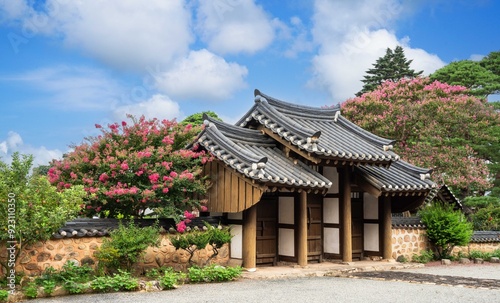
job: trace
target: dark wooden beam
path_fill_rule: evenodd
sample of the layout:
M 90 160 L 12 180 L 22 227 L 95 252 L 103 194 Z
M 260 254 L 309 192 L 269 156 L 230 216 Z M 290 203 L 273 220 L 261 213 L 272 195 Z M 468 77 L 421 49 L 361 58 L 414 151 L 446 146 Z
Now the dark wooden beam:
M 350 171 L 351 167 L 343 167 L 342 172 L 342 236 L 342 260 L 345 262 L 352 262 L 352 221 L 351 200 L 351 196 Z
M 298 256 L 297 257 L 297 261 L 299 266 L 306 266 L 307 264 L 308 247 L 307 246 L 307 194 L 305 190 L 300 191 L 299 212 L 299 218 L 297 226 L 297 252 Z
M 392 259 L 392 225 L 391 202 L 391 197 L 381 197 L 383 205 L 382 224 L 383 235 L 382 236 L 382 241 L 383 245 L 382 250 L 382 255 L 383 259 Z

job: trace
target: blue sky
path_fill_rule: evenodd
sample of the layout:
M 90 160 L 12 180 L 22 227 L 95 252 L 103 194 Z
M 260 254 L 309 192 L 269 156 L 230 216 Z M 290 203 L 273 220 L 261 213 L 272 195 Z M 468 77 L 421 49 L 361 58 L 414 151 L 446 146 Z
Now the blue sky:
M 428 74 L 454 60 L 478 59 L 491 52 L 500 50 L 498 16 L 500 12 L 500 1 L 430 0 L 401 1 L 391 0 L 274 0 L 268 1 L 246 0 L 179 1 L 151 0 L 88 0 L 84 1 L 62 0 L 31 1 L 23 0 L 0 0 L 0 157 L 7 162 L 14 151 L 34 154 L 36 165 L 44 164 L 68 151 L 70 145 L 81 143 L 85 137 L 99 134 L 94 125 L 123 121 L 127 113 L 152 117 L 181 120 L 189 114 L 212 109 L 227 122 L 235 122 L 253 103 L 253 90 L 257 88 L 267 94 L 283 100 L 314 106 L 337 104 L 353 96 L 362 86 L 361 80 L 365 72 L 388 47 L 403 46 L 407 57 L 413 60 L 413 68 Z

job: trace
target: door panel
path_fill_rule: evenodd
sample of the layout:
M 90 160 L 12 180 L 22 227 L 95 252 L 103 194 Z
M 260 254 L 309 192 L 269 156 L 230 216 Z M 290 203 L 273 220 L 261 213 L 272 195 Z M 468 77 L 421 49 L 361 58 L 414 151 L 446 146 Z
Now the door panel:
M 308 195 L 307 212 L 307 228 L 308 260 L 316 260 L 320 262 L 322 261 L 323 252 L 322 237 L 322 206 L 321 202 L 322 200 L 322 196 L 316 195 Z
M 277 197 L 263 197 L 261 201 L 257 205 L 257 228 L 256 251 L 256 265 L 271 264 L 275 265 L 277 260 L 277 225 L 278 203 Z

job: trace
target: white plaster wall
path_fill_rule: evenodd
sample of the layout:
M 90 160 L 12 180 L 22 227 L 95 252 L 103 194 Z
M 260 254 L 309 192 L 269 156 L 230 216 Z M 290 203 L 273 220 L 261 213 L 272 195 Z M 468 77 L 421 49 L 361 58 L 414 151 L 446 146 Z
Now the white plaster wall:
M 326 253 L 330 253 L 339 254 L 340 252 L 340 237 L 339 228 L 324 228 L 324 252 Z
M 364 201 L 363 205 L 364 219 L 375 219 L 375 220 L 379 218 L 378 202 L 378 198 L 368 193 L 364 193 L 363 201 Z
M 227 215 L 228 219 L 235 220 L 242 220 L 243 218 L 243 212 L 240 212 L 236 213 L 228 213 Z
M 324 167 L 323 170 L 323 175 L 332 182 L 332 186 L 329 188 L 328 193 L 339 193 L 339 178 L 338 174 L 337 169 L 336 167 Z
M 379 243 L 379 224 L 365 223 L 364 226 L 364 250 L 371 251 L 378 251 L 380 250 Z
M 279 223 L 284 224 L 294 224 L 294 197 L 279 197 Z
M 339 224 L 339 199 L 337 198 L 324 198 L 323 201 L 323 223 Z
M 295 230 L 291 229 L 280 228 L 279 231 L 278 251 L 280 256 L 281 255 L 294 257 L 294 231 Z
M 230 257 L 233 258 L 241 259 L 242 257 L 242 246 L 243 238 L 242 225 L 232 225 L 231 230 L 232 237 L 230 246 L 231 250 Z

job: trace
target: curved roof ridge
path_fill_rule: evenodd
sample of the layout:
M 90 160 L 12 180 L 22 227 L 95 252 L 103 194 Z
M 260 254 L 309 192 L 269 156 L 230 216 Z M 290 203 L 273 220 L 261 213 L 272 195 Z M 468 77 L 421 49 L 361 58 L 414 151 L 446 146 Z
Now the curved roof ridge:
M 239 147 L 233 142 L 226 137 L 213 123 L 209 123 L 206 127 L 204 131 L 210 135 L 210 140 L 214 141 L 219 146 L 226 152 L 228 152 L 234 156 L 236 156 L 245 164 L 249 166 L 256 163 L 267 163 L 267 157 L 261 157 L 253 153 L 246 151 Z M 202 134 L 198 140 L 201 143 L 204 139 Z M 211 152 L 215 152 L 215 150 Z
M 257 89 L 254 90 L 254 95 L 257 101 L 259 96 L 267 100 L 270 105 L 281 111 L 299 116 L 319 118 L 326 118 L 331 119 L 335 117 L 340 110 L 340 105 L 336 105 L 335 107 L 331 108 L 322 108 L 314 107 L 292 103 L 281 100 L 264 94 Z
M 258 130 L 245 128 L 226 123 L 227 122 L 220 121 L 208 116 L 203 116 L 205 126 L 211 123 L 215 125 L 220 132 L 229 137 L 236 140 L 250 143 L 255 144 L 264 144 L 268 145 L 270 144 L 275 145 L 275 141 L 268 137 L 264 135 Z
M 409 163 L 403 160 L 398 160 L 400 161 L 396 161 L 391 165 L 395 165 L 400 167 L 405 170 L 406 170 L 415 175 L 428 174 L 432 173 L 433 169 L 419 167 Z
M 397 141 L 395 140 L 387 139 L 374 134 L 370 132 L 365 130 L 342 116 L 339 116 L 337 122 L 348 128 L 352 131 L 370 141 L 376 144 L 389 147 L 389 149 L 392 149 L 392 145 Z

